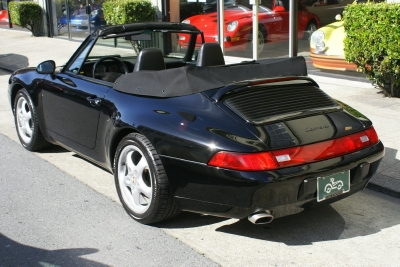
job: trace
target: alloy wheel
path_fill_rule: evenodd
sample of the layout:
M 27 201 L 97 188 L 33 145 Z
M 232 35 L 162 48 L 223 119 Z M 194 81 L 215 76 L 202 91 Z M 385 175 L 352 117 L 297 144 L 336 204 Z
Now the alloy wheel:
M 20 97 L 18 100 L 16 107 L 17 124 L 17 128 L 19 135 L 27 145 L 28 144 L 32 141 L 33 128 L 32 115 L 29 105 L 27 101 L 24 97 Z
M 153 190 L 153 184 L 149 165 L 145 157 L 139 148 L 133 145 L 127 145 L 122 151 L 118 163 L 118 181 L 122 197 L 127 206 L 133 211 L 138 214 L 144 214 L 149 208 L 152 200 Z

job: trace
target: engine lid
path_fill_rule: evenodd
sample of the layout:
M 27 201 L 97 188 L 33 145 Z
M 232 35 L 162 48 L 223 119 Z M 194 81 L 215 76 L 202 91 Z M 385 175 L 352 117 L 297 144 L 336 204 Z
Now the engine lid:
M 334 139 L 354 133 L 363 130 L 365 127 L 359 120 L 342 111 L 325 114 L 322 114 L 296 119 L 289 120 L 256 127 L 258 133 L 258 137 L 271 149 L 278 149 L 315 143 L 327 140 Z

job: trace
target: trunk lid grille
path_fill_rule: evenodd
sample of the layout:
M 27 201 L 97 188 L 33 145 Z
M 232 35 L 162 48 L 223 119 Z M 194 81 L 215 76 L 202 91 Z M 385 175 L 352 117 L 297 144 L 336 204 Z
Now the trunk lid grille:
M 309 85 L 305 86 L 296 85 L 283 87 L 279 86 L 265 86 L 247 90 L 241 92 L 228 97 L 224 100 L 224 104 L 241 117 L 248 122 L 254 124 L 262 124 L 293 117 L 317 113 L 328 110 L 337 110 L 342 108 L 335 101 L 318 87 Z

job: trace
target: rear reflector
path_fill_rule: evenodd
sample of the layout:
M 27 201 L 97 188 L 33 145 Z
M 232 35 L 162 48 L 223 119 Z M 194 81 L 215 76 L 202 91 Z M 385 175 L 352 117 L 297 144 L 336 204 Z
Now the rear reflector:
M 373 127 L 367 128 L 367 130 L 336 139 L 313 144 L 296 147 L 265 152 L 249 153 L 247 154 L 223 151 L 216 153 L 210 160 L 208 165 L 221 168 L 245 171 L 260 171 L 271 170 L 301 165 L 332 158 L 352 153 L 359 150 L 363 149 L 378 143 L 379 139 Z

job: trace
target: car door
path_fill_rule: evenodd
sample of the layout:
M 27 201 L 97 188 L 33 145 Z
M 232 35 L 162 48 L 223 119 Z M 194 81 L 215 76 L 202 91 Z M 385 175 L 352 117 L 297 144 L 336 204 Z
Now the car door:
M 79 77 L 74 77 L 65 73 L 60 73 L 53 80 L 49 75 L 46 79 L 44 89 L 42 94 L 43 110 L 47 129 L 49 130 L 50 134 L 55 134 L 55 138 L 60 140 L 61 136 L 61 142 L 75 149 L 79 149 L 78 145 L 91 149 L 95 148 L 98 122 L 102 101 L 106 93 L 110 87 L 84 80 Z
M 74 70 L 79 69 L 90 48 L 89 44 L 70 66 L 65 69 L 65 71 L 54 75 L 48 75 L 45 80 L 43 85 L 42 96 L 43 110 L 46 126 L 51 136 L 56 140 L 77 151 L 81 151 L 85 148 L 93 149 L 96 144 L 97 130 L 101 106 L 105 95 L 112 87 L 100 81 L 80 74 Z

